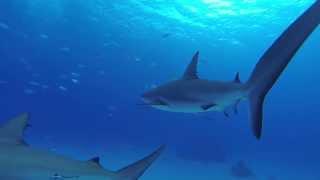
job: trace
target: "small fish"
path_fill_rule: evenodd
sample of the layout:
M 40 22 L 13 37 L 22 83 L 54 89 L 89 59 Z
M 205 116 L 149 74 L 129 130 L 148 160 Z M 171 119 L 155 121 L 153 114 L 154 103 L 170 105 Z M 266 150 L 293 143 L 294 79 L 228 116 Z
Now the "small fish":
M 27 84 L 34 86 L 41 86 L 41 84 L 35 81 L 31 81 Z
M 0 84 L 8 84 L 8 81 L 0 80 Z
M 71 49 L 67 47 L 63 47 L 59 49 L 61 50 L 59 51 L 66 52 L 70 52 Z
M 141 58 L 136 57 L 135 60 L 136 62 L 140 62 L 141 60 Z
M 169 33 L 166 33 L 161 36 L 163 39 L 164 39 L 169 37 L 173 34 Z
M 40 34 L 40 38 L 44 39 L 48 39 L 50 37 L 46 34 Z
M 62 91 L 67 91 L 68 89 L 67 88 L 63 86 L 59 86 L 59 89 Z
M 50 87 L 47 85 L 42 85 L 40 86 L 44 89 L 48 89 Z
M 6 23 L 0 22 L 0 28 L 6 30 L 10 29 L 9 28 L 9 27 Z
M 71 80 L 74 84 L 78 84 L 79 82 L 79 80 L 75 79 L 71 79 Z
M 80 77 L 80 74 L 78 73 L 73 72 L 70 74 L 74 77 Z
M 86 65 L 82 64 L 78 64 L 77 67 L 81 69 L 86 68 Z
M 25 89 L 24 88 L 24 93 L 28 95 L 32 95 L 36 93 L 33 89 L 27 89 L 29 88 Z
M 105 75 L 105 71 L 101 70 L 100 71 L 99 69 L 98 74 L 102 76 L 103 75 Z

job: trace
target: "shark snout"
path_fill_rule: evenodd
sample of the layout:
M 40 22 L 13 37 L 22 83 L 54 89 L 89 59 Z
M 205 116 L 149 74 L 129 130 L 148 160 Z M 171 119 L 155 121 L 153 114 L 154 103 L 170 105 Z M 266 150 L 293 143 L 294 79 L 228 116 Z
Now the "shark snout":
M 146 94 L 148 93 L 144 93 L 141 95 L 141 99 L 143 102 L 147 102 L 149 98 L 150 97 Z
M 142 101 L 146 104 L 144 105 L 159 106 L 167 106 L 168 104 L 168 102 L 161 96 L 157 96 L 155 93 L 151 92 L 147 92 L 141 95 Z
M 147 92 L 143 93 L 141 96 L 141 100 L 144 104 L 145 105 L 149 105 L 153 104 L 154 100 L 154 99 L 151 93 Z

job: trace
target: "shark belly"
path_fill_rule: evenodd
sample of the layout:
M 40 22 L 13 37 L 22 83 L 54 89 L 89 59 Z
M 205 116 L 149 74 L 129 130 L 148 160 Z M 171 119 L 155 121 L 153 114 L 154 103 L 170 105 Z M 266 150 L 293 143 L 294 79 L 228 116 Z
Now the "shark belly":
M 0 173 L 0 179 L 11 180 L 113 180 L 114 178 L 109 177 L 97 174 L 83 173 L 80 172 L 76 170 L 68 170 L 68 167 L 64 167 L 67 169 L 65 170 L 59 170 L 59 168 L 55 167 L 50 168 L 44 167 L 43 168 L 30 165 L 28 168 L 29 164 L 21 165 L 23 164 L 16 164 L 11 166 L 7 166 L 1 163 L 0 168 L 1 168 Z M 49 163 L 51 162 L 46 162 Z M 4 177 L 6 178 L 1 178 Z

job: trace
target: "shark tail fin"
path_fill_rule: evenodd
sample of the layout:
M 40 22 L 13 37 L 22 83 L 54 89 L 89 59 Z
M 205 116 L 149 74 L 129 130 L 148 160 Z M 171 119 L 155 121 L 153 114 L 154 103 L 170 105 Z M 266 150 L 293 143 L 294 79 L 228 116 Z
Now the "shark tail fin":
M 161 147 L 160 147 L 155 151 L 146 157 L 124 168 L 123 168 L 116 172 L 119 179 L 120 180 L 138 180 L 144 173 L 152 164 L 161 154 L 165 147 L 163 144 Z
M 253 93 L 252 92 L 249 96 L 249 102 L 250 112 L 251 124 L 253 133 L 257 139 L 260 139 L 262 134 L 263 118 L 263 107 L 265 96 L 265 94 Z
M 305 41 L 320 23 L 320 0 L 317 0 L 313 5 L 300 16 L 297 20 L 292 23 L 263 55 L 254 69 L 247 84 L 249 101 L 250 101 L 251 114 L 251 118 L 254 135 L 259 139 L 261 138 L 262 125 L 263 115 L 263 105 L 264 99 L 266 95 L 278 79 L 289 63 Z

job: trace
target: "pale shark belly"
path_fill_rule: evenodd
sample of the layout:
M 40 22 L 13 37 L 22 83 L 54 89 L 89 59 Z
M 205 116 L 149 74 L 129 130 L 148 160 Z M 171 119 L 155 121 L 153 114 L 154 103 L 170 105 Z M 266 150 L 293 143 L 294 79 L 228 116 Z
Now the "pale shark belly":
M 173 105 L 165 106 L 154 105 L 153 107 L 157 109 L 170 112 L 187 113 L 198 113 L 202 112 L 215 111 L 220 112 L 224 110 L 225 108 L 224 106 L 220 106 L 216 105 L 208 109 L 204 109 L 203 106 L 207 104 L 211 104 L 208 102 L 202 102 L 204 103 L 199 103 L 181 104 L 177 104 Z
M 82 172 L 74 168 L 66 166 L 62 170 L 63 165 L 57 166 L 53 166 L 54 162 L 49 162 L 51 161 L 45 162 L 49 165 L 42 164 L 37 162 L 31 162 L 20 157 L 21 161 L 14 160 L 10 161 L 2 161 L 7 163 L 0 164 L 0 180 L 58 180 L 102 180 L 100 179 L 107 180 L 114 180 L 109 178 L 104 174 L 99 172 L 93 173 L 95 172 Z M 6 159 L 1 159 L 4 160 Z
M 236 104 L 241 100 L 245 99 L 245 94 L 241 91 L 236 91 L 228 93 L 212 93 L 210 94 L 206 93 L 199 91 L 201 92 L 186 92 L 186 94 L 182 95 L 183 98 L 172 101 L 166 105 L 155 105 L 153 106 L 154 108 L 162 110 L 171 112 L 194 113 L 206 112 L 211 111 L 222 112 L 227 108 L 232 106 Z

